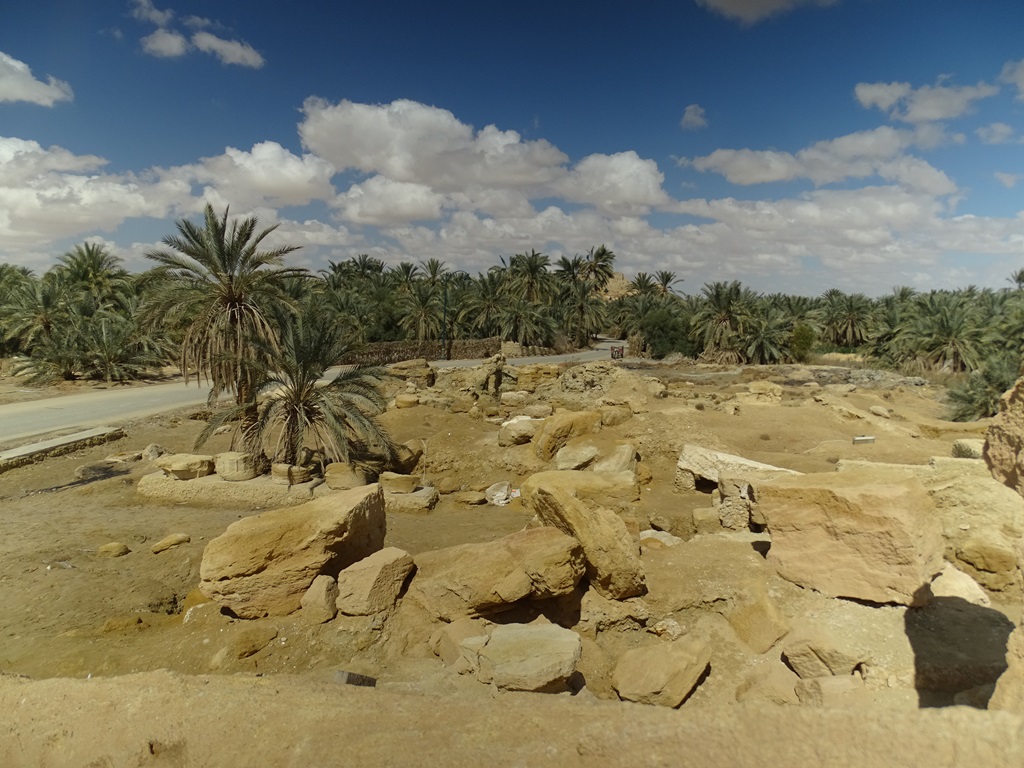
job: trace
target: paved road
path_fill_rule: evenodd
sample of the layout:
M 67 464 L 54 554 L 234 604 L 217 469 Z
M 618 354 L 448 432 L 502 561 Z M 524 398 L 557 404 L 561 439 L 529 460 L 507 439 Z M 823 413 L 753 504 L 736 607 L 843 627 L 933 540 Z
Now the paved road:
M 129 388 L 114 388 L 78 394 L 54 397 L 0 406 L 0 442 L 8 444 L 47 434 L 104 425 L 116 426 L 126 421 L 188 406 L 198 406 L 206 403 L 209 391 L 208 387 L 197 386 L 194 380 L 188 385 L 181 383 L 143 385 Z M 593 349 L 576 354 L 514 359 L 517 365 L 542 362 L 585 361 L 610 358 L 610 348 L 614 342 L 602 340 Z M 436 367 L 464 367 L 480 364 L 480 360 L 461 360 L 457 361 L 432 361 Z

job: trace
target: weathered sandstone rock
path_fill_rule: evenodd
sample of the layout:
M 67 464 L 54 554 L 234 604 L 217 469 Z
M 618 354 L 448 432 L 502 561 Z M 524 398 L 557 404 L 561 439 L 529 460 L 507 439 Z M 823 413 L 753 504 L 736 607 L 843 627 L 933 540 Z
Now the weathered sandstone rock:
M 1003 710 L 1013 712 L 1020 715 L 1024 715 L 1024 626 L 1018 626 L 1011 634 L 1008 640 L 1006 655 L 1007 670 L 997 680 L 995 689 L 988 703 L 988 708 L 992 710 Z
M 779 705 L 794 705 L 800 703 L 794 688 L 800 679 L 794 672 L 779 661 L 775 660 L 764 664 L 756 669 L 736 690 L 736 701 L 741 702 L 759 702 L 764 701 Z
M 325 467 L 324 474 L 325 485 L 332 490 L 347 490 L 367 484 L 367 478 L 363 472 L 349 463 L 341 462 L 332 462 Z
M 415 558 L 417 572 L 408 589 L 407 598 L 443 620 L 451 621 L 459 617 L 485 615 L 503 610 L 521 599 L 542 599 L 570 593 L 585 572 L 582 548 L 576 540 L 551 527 L 542 527 L 522 531 L 491 542 L 467 544 L 419 554 Z
M 234 451 L 218 453 L 215 458 L 215 471 L 220 478 L 226 481 L 245 481 L 255 478 L 258 474 L 252 457 L 249 453 Z
M 384 493 L 385 511 L 389 514 L 395 513 L 416 514 L 426 513 L 433 509 L 441 496 L 434 486 L 426 486 L 410 493 Z
M 637 464 L 637 449 L 632 443 L 623 443 L 615 446 L 592 465 L 591 470 L 595 472 L 606 473 L 633 472 Z
M 312 473 L 310 469 L 306 467 L 281 463 L 274 463 L 271 467 L 271 475 L 272 481 L 280 485 L 298 485 L 310 482 L 312 478 Z
M 837 676 L 850 676 L 858 664 L 867 660 L 841 638 L 836 636 L 825 628 L 804 621 L 800 623 L 784 646 L 782 656 L 787 665 L 802 679 L 807 680 L 818 677 Z
M 681 451 L 677 463 L 677 470 L 675 478 L 675 487 L 681 490 L 695 490 L 698 480 L 709 482 L 717 486 L 721 476 L 725 475 L 738 478 L 768 477 L 801 474 L 792 470 L 772 466 L 733 455 L 704 448 L 687 443 Z
M 800 476 L 754 483 L 759 512 L 765 520 L 773 541 L 767 559 L 785 579 L 833 597 L 847 597 L 882 603 L 916 604 L 927 598 L 925 587 L 942 568 L 943 541 L 932 503 L 920 481 L 911 475 L 891 476 L 881 479 L 866 470 Z
M 406 552 L 394 547 L 386 547 L 341 571 L 338 576 L 336 605 L 338 612 L 348 615 L 369 615 L 392 609 L 407 578 L 414 568 L 413 558 Z
M 620 699 L 646 704 L 677 707 L 689 696 L 710 666 L 711 650 L 707 644 L 696 638 L 685 637 L 675 641 L 639 648 L 626 652 L 616 665 L 612 679 L 612 685 Z
M 191 542 L 189 534 L 179 533 L 174 533 L 165 537 L 151 546 L 151 550 L 155 555 L 174 547 Z
M 573 441 L 561 447 L 555 455 L 555 466 L 557 470 L 576 470 L 585 468 L 597 459 L 600 450 L 594 445 L 589 443 Z
M 567 470 L 565 471 L 548 471 L 536 473 L 528 477 L 524 482 L 521 489 L 522 496 L 526 504 L 532 506 L 532 499 L 539 487 L 559 488 L 583 500 L 594 501 L 605 506 L 621 507 L 629 507 L 641 497 L 639 487 L 633 472 L 599 473 L 586 470 Z
M 498 433 L 498 445 L 504 447 L 528 443 L 532 440 L 543 421 L 542 419 L 535 419 L 528 416 L 519 415 L 503 423 Z
M 398 362 L 388 366 L 389 372 L 398 378 L 412 383 L 418 388 L 427 388 L 434 385 L 436 378 L 436 372 L 424 358 Z
M 862 461 L 840 460 L 836 469 L 843 472 L 855 469 L 871 472 L 876 478 L 910 472 L 918 478 L 927 490 L 935 506 L 935 515 L 941 525 L 945 544 L 945 557 L 987 589 L 1004 592 L 1017 592 L 1021 590 L 1022 580 L 1017 557 L 1012 554 L 1020 545 L 1024 531 L 1024 498 L 992 478 L 983 462 L 934 456 L 927 465 L 884 464 Z
M 572 439 L 593 432 L 599 431 L 602 425 L 600 413 L 593 411 L 567 411 L 552 415 L 545 420 L 533 439 L 534 448 L 537 456 L 543 460 L 550 460 L 565 443 Z
M 394 402 L 397 409 L 411 408 L 420 404 L 420 399 L 415 393 L 402 393 L 395 396 Z
M 338 585 L 333 577 L 323 574 L 315 578 L 309 588 L 300 599 L 301 613 L 301 618 L 309 624 L 322 624 L 334 619 L 337 613 L 336 603 L 338 595 Z
M 511 624 L 494 626 L 488 635 L 467 638 L 460 644 L 463 656 L 478 679 L 484 683 L 494 683 L 499 689 L 541 692 L 552 692 L 565 689 L 568 678 L 574 673 L 581 656 L 581 638 L 576 632 L 551 624 L 519 625 Z
M 96 553 L 100 557 L 115 558 L 124 556 L 132 552 L 126 545 L 120 542 L 111 542 L 98 547 Z
M 214 461 L 213 456 L 182 453 L 177 454 L 166 454 L 159 457 L 155 462 L 156 466 L 167 476 L 180 480 L 188 480 L 209 475 L 214 472 Z
M 1002 395 L 999 405 L 999 411 L 986 432 L 983 454 L 986 464 L 994 478 L 1024 496 L 1024 456 L 1021 451 L 1024 447 L 1024 378 L 1019 378 L 1011 389 Z
M 386 526 L 382 490 L 375 484 L 346 491 L 339 491 L 295 507 L 275 510 L 242 519 L 230 525 L 222 535 L 210 541 L 205 550 L 200 570 L 202 592 L 244 618 L 256 618 L 268 615 L 286 615 L 300 608 L 301 598 L 317 576 L 323 574 L 334 576 L 343 569 L 380 549 L 383 544 Z
M 934 597 L 954 597 L 962 599 L 974 604 L 986 607 L 991 604 L 991 600 L 977 582 L 969 575 L 959 570 L 954 566 L 947 562 L 939 574 L 930 585 L 931 592 Z
M 541 485 L 532 496 L 530 504 L 544 523 L 555 527 L 578 540 L 582 546 L 587 565 L 587 575 L 594 588 L 607 597 L 620 599 L 642 595 L 646 592 L 644 569 L 639 557 L 639 551 L 621 518 L 610 510 L 585 503 L 561 488 Z
M 419 484 L 420 478 L 414 475 L 394 473 L 386 471 L 381 473 L 379 479 L 379 483 L 386 494 L 405 494 L 413 492 Z

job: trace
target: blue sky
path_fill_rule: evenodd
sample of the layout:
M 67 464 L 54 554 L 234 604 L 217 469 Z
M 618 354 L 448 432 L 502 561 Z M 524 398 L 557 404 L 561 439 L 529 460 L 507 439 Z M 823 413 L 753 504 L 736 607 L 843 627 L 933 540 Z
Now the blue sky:
M 208 203 L 279 226 L 274 241 L 304 246 L 291 259 L 313 270 L 364 251 L 392 263 L 437 258 L 474 273 L 514 253 L 535 248 L 556 258 L 606 243 L 627 275 L 666 268 L 684 279 L 682 290 L 695 293 L 707 281 L 739 279 L 756 290 L 818 295 L 831 286 L 878 296 L 901 284 L 921 289 L 1006 285 L 1008 274 L 1024 265 L 1024 4 L 1016 0 L 661 0 L 579 4 L 525 0 L 509 7 L 476 2 L 289 3 L 255 0 L 6 0 L 0 10 L 0 259 L 42 272 L 76 242 L 101 241 L 136 270 L 148 266 L 143 254 Z

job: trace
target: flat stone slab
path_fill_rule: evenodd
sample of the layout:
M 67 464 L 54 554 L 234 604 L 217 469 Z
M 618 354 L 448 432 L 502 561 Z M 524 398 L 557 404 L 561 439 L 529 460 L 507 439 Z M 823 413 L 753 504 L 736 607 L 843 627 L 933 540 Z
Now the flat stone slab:
M 138 493 L 146 497 L 177 502 L 197 502 L 205 504 L 239 504 L 267 509 L 294 505 L 306 502 L 318 495 L 324 495 L 332 492 L 324 483 L 317 486 L 312 482 L 289 486 L 274 483 L 270 477 L 264 475 L 248 481 L 226 481 L 214 474 L 190 480 L 179 480 L 165 476 L 161 471 L 142 476 L 136 487 Z
M 49 456 L 55 456 L 72 452 L 86 446 L 96 445 L 120 439 L 126 435 L 120 427 L 101 426 L 71 434 L 48 439 L 0 452 L 0 473 L 41 460 Z

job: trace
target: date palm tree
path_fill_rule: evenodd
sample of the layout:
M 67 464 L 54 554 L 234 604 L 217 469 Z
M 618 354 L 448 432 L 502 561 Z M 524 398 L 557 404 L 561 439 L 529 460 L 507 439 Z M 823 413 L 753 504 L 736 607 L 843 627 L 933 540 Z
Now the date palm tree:
M 603 290 L 614 274 L 615 253 L 602 244 L 589 250 L 584 259 L 582 276 L 592 282 L 598 291 Z
M 194 375 L 211 383 L 211 404 L 224 392 L 234 394 L 236 404 L 243 409 L 243 432 L 256 420 L 254 369 L 267 366 L 278 345 L 278 328 L 274 319 L 296 306 L 287 289 L 289 279 L 308 277 L 304 269 L 284 265 L 283 258 L 298 247 L 287 245 L 265 250 L 260 247 L 276 226 L 257 231 L 257 217 L 229 222 L 227 208 L 221 217 L 207 203 L 202 227 L 186 219 L 175 222 L 179 233 L 162 239 L 168 250 L 150 250 L 145 256 L 157 263 L 157 274 L 147 314 L 150 323 L 180 326 L 183 332 L 178 363 L 186 382 Z
M 326 464 L 335 461 L 381 466 L 393 464 L 396 448 L 389 434 L 377 418 L 386 408 L 387 399 L 381 386 L 390 378 L 385 368 L 346 366 L 325 384 L 323 377 L 350 350 L 344 330 L 336 325 L 315 299 L 305 305 L 301 314 L 281 317 L 283 327 L 277 345 L 272 349 L 262 340 L 255 345 L 264 349 L 259 360 L 272 360 L 272 365 L 255 365 L 253 380 L 257 416 L 242 436 L 247 445 L 257 446 L 273 461 L 295 465 L 305 447 L 318 452 Z M 196 447 L 200 447 L 220 425 L 237 420 L 244 415 L 244 404 L 226 410 L 210 421 L 197 440 Z

